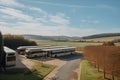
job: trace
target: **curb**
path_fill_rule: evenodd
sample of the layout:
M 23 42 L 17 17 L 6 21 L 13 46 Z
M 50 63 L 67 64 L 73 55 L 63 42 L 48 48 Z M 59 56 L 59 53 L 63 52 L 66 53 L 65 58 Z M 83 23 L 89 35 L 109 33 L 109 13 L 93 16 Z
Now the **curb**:
M 80 80 L 81 73 L 82 61 L 81 59 L 80 63 L 81 62 L 79 66 L 80 71 L 79 74 L 78 80 Z

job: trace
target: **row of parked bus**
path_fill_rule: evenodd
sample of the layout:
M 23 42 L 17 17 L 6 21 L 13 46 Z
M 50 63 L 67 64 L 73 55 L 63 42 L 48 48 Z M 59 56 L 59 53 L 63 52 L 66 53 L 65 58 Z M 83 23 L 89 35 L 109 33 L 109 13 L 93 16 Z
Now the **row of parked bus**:
M 17 49 L 18 53 L 23 54 L 27 55 L 26 56 L 26 57 L 31 58 L 40 56 L 53 57 L 63 56 L 66 55 L 73 54 L 75 50 L 75 47 L 60 46 L 52 46 L 46 45 L 48 46 L 26 46 L 18 47 Z
M 7 47 L 4 47 L 4 51 L 6 54 L 6 66 L 11 66 L 16 64 L 16 58 L 17 52 L 19 54 L 23 54 L 27 57 L 30 58 L 43 56 L 48 57 L 57 57 L 67 55 L 74 54 L 75 52 L 75 47 L 60 46 L 51 46 L 47 45 L 45 46 L 21 46 L 17 48 L 17 51 L 15 51 Z

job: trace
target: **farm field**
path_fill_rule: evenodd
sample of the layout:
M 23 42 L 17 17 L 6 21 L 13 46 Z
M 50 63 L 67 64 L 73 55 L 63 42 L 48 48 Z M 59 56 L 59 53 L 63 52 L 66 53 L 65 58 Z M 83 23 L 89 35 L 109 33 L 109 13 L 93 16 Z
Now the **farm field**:
M 72 46 L 76 47 L 83 48 L 86 46 L 93 45 L 101 45 L 103 43 L 95 43 L 81 42 L 58 42 L 54 41 L 40 40 L 34 40 L 36 41 L 38 45 L 47 45 L 60 46 Z

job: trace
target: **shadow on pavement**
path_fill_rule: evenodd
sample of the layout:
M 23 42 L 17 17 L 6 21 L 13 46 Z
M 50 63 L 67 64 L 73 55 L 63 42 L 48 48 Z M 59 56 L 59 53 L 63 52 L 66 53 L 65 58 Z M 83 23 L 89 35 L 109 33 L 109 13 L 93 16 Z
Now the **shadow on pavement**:
M 57 58 L 62 60 L 69 61 L 78 59 L 83 58 L 83 55 L 79 53 L 74 53 L 76 54 L 69 55 L 58 57 Z
M 69 61 L 78 59 L 83 58 L 83 55 L 80 53 L 74 53 L 76 54 L 62 56 L 60 57 L 53 58 L 49 57 L 42 57 L 32 58 L 32 59 L 41 61 L 45 62 L 43 61 L 48 61 L 56 59 L 64 60 L 65 61 Z

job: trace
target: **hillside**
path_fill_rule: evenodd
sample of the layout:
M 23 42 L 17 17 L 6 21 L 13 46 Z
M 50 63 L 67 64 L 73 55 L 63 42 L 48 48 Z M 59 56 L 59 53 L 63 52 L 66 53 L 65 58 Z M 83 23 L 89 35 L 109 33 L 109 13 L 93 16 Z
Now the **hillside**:
M 111 37 L 120 36 L 120 33 L 104 33 L 100 34 L 98 34 L 87 36 L 81 38 L 83 39 L 91 39 L 98 38 Z
M 67 41 L 72 39 L 74 40 L 78 39 L 77 40 L 81 38 L 79 37 L 75 37 L 63 36 L 47 36 L 35 35 L 22 35 L 24 38 L 29 39 L 44 40 L 49 40 L 62 41 Z
M 120 39 L 120 36 L 115 36 L 111 37 L 104 37 L 100 38 L 88 39 L 84 39 L 88 41 L 93 41 L 98 42 L 98 41 L 102 42 L 109 41 L 114 41 L 116 39 Z
M 81 40 L 89 40 L 102 41 L 110 41 L 116 39 L 118 39 L 119 38 L 120 40 L 120 33 L 102 33 L 104 34 L 99 34 L 93 35 L 82 37 L 76 37 L 62 36 L 48 36 L 34 35 L 22 35 L 24 38 L 29 39 L 42 40 L 47 40 L 60 41 L 66 41 L 73 40 L 74 41 L 83 39 Z

